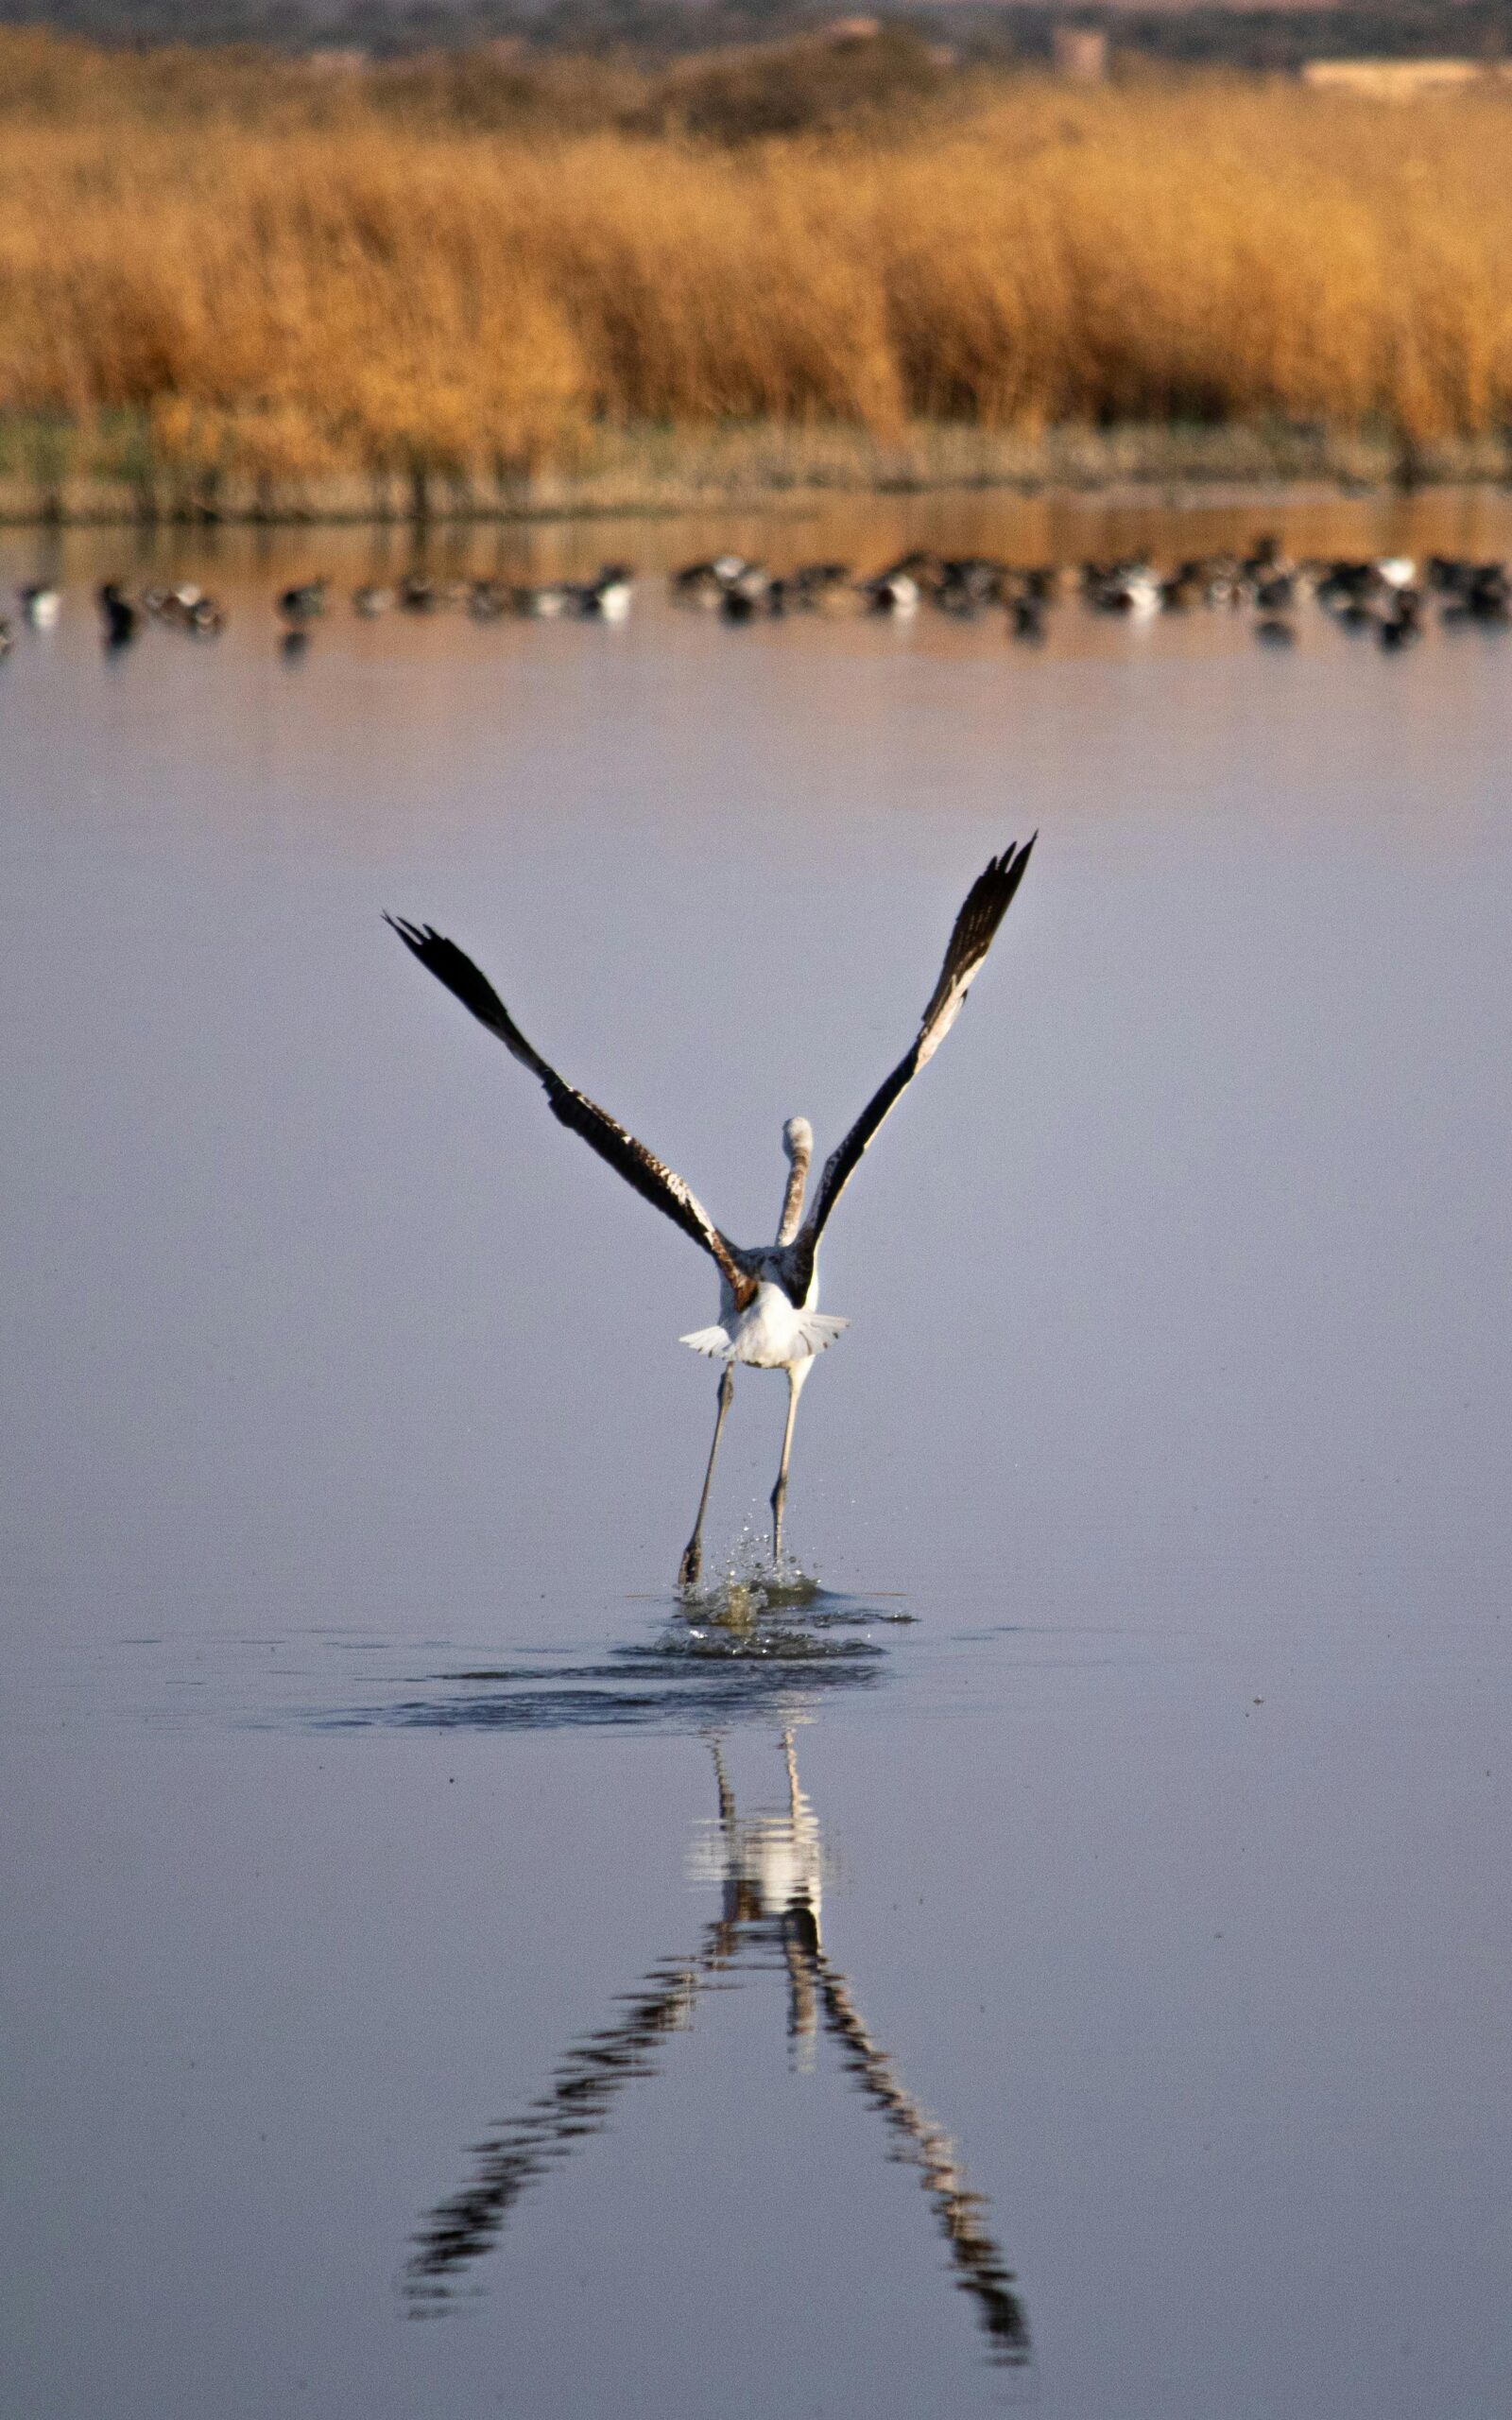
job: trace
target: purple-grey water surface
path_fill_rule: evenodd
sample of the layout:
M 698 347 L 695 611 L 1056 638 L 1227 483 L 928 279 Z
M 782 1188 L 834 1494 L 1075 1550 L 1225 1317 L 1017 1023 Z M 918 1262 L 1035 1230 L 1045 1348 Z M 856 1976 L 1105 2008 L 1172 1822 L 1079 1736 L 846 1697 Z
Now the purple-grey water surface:
M 1010 648 L 999 619 L 721 624 L 668 606 L 660 572 L 716 544 L 877 562 L 914 540 L 1021 554 L 1188 553 L 1273 526 L 1297 547 L 1512 550 L 1505 499 L 1449 496 L 1161 508 L 1081 500 L 838 500 L 817 516 L 437 535 L 432 566 L 557 575 L 630 555 L 644 580 L 625 626 L 351 617 L 343 589 L 408 544 L 354 532 L 7 536 L 0 579 L 61 572 L 64 617 L 0 664 L 4 1335 L 6 2410 L 19 2420 L 395 2420 L 502 2411 L 522 2420 L 946 2420 L 1010 2406 L 1057 2420 L 1489 2420 L 1512 2402 L 1507 1270 L 1512 1232 L 1512 636 L 1437 631 L 1399 658 L 1307 616 L 1284 655 L 1229 614 L 1131 627 L 1063 608 L 1043 651 Z M 476 953 L 535 1043 L 673 1164 L 737 1236 L 775 1224 L 791 1112 L 828 1148 L 909 1041 L 960 895 L 990 853 L 1040 827 L 1038 856 L 959 1025 L 868 1158 L 826 1238 L 823 1304 L 853 1321 L 803 1396 L 789 1543 L 828 1593 L 807 1611 L 689 1623 L 670 1586 L 709 1443 L 714 1376 L 676 1340 L 715 1314 L 712 1269 L 553 1121 L 532 1082 L 401 952 L 379 910 L 432 921 Z M 710 1526 L 721 1562 L 763 1530 L 784 1390 L 755 1373 L 738 1383 Z M 106 574 L 206 579 L 232 613 L 213 644 L 161 631 L 104 661 L 88 592 Z M 270 595 L 323 567 L 335 599 L 302 662 L 279 657 Z

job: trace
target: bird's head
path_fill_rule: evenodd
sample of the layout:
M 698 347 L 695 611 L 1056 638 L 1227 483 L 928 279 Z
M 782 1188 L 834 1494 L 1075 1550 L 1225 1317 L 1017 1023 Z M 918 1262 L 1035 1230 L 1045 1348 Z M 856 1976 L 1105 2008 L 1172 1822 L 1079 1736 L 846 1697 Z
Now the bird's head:
M 806 1167 L 812 1155 L 813 1144 L 813 1132 L 809 1121 L 801 1116 L 792 1116 L 785 1122 L 782 1132 L 783 1147 L 789 1161 L 795 1167 L 801 1166 Z

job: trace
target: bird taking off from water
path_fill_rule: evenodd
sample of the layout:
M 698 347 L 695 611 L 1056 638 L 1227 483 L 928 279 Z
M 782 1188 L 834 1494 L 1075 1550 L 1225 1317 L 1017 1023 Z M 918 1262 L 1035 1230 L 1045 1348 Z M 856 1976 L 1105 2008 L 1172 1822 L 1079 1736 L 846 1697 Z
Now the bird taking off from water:
M 680 1340 L 722 1363 L 713 1435 L 693 1532 L 679 1567 L 679 1586 L 692 1587 L 701 1572 L 703 1526 L 736 1363 L 786 1372 L 789 1395 L 779 1472 L 771 1496 L 774 1561 L 782 1574 L 783 1515 L 797 1404 L 815 1357 L 849 1322 L 817 1310 L 816 1252 L 827 1222 L 866 1150 L 909 1082 L 933 1055 L 954 1022 L 1028 865 L 1033 838 L 990 861 L 971 890 L 956 918 L 938 979 L 911 1046 L 825 1164 L 814 1201 L 803 1215 L 813 1137 L 807 1119 L 792 1116 L 782 1129 L 789 1171 L 776 1240 L 770 1245 L 740 1247 L 718 1228 L 686 1184 L 584 1094 L 567 1083 L 527 1041 L 485 977 L 456 945 L 433 929 L 390 917 L 387 920 L 418 959 L 543 1084 L 553 1113 L 709 1254 L 720 1271 L 720 1320 Z

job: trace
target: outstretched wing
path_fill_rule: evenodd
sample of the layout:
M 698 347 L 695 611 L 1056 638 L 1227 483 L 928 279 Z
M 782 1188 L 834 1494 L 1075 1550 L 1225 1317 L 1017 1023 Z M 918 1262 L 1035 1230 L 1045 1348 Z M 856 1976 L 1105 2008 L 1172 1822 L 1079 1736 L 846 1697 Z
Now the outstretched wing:
M 684 1182 L 584 1094 L 566 1083 L 527 1041 L 483 974 L 455 943 L 429 928 L 386 915 L 386 920 L 416 957 L 542 1083 L 555 1117 L 583 1139 L 641 1195 L 658 1208 L 712 1256 L 738 1296 L 749 1286 L 736 1263 L 730 1245 Z
M 925 1010 L 913 1047 L 882 1085 L 825 1165 L 815 1200 L 793 1246 L 795 1300 L 806 1299 L 819 1237 L 839 1198 L 870 1142 L 910 1081 L 932 1056 L 952 1026 L 1022 879 L 1038 834 L 1020 849 L 1012 846 L 990 861 L 972 887 L 956 918 L 936 986 Z

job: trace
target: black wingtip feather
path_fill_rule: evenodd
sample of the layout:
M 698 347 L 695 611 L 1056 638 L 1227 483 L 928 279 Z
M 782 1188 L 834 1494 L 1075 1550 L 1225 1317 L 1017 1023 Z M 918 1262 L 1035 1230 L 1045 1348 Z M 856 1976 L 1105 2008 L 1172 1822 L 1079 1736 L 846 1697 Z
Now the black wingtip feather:
M 487 977 L 456 944 L 429 925 L 420 926 L 387 914 L 385 918 L 422 965 L 543 1084 L 555 1117 L 583 1139 L 641 1194 L 711 1254 L 737 1293 L 743 1279 L 728 1243 L 685 1184 L 585 1095 L 566 1083 L 524 1036 Z
M 457 945 L 434 928 L 386 915 L 386 919 L 419 961 L 475 1016 L 539 1074 L 541 1070 L 536 1055 L 518 1031 L 491 983 Z
M 940 979 L 925 1015 L 925 1025 L 942 1004 L 955 979 L 981 962 L 991 943 L 1022 878 L 1039 832 L 1022 846 L 1011 843 L 1001 855 L 990 859 L 963 903 L 951 937 Z

